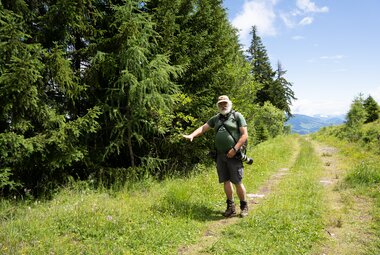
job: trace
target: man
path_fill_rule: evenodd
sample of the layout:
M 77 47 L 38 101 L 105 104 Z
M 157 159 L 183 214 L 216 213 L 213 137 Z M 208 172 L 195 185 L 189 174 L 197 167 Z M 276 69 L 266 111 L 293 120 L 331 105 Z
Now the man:
M 203 125 L 189 135 L 183 135 L 183 137 L 191 141 L 196 137 L 200 136 L 204 133 L 212 128 L 215 130 L 215 145 L 217 152 L 217 169 L 219 180 L 219 182 L 224 184 L 224 190 L 227 197 L 227 208 L 223 215 L 226 217 L 230 217 L 236 215 L 236 211 L 233 196 L 233 185 L 234 183 L 240 202 L 240 207 L 241 211 L 240 216 L 244 217 L 248 215 L 248 207 L 246 199 L 246 190 L 242 182 L 244 169 L 241 159 L 235 157 L 237 153 L 244 144 L 248 137 L 247 126 L 245 119 L 239 112 L 232 112 L 232 103 L 228 97 L 224 95 L 218 98 L 217 105 L 219 113 L 211 118 Z

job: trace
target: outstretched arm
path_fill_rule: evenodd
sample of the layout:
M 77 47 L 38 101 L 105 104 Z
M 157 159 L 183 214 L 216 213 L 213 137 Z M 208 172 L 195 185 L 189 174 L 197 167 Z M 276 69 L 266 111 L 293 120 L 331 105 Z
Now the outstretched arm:
M 205 124 L 198 128 L 193 132 L 189 135 L 183 135 L 183 137 L 190 140 L 191 141 L 196 137 L 200 136 L 211 128 L 210 127 L 206 122 Z

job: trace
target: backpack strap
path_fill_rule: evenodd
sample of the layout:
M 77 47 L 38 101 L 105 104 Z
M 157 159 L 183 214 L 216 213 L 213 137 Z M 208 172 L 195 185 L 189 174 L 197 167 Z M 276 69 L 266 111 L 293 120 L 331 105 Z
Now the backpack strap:
M 230 131 L 224 124 L 225 121 L 228 120 L 229 117 L 228 116 L 225 120 L 221 120 L 220 116 L 220 112 L 218 115 L 219 120 L 221 121 L 221 125 L 216 129 L 216 134 L 222 126 L 226 129 L 229 134 L 233 139 L 236 145 L 237 142 L 235 138 Z M 237 124 L 237 126 L 240 133 L 239 127 L 240 128 L 239 124 L 236 120 L 236 114 L 235 116 L 236 111 L 232 110 L 231 109 L 231 114 L 232 114 Z

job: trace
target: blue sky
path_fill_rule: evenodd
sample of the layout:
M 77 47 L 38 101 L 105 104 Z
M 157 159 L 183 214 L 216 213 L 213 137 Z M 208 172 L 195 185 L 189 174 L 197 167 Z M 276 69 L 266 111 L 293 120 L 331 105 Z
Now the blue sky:
M 275 70 L 278 60 L 287 71 L 285 78 L 293 84 L 292 88 L 298 100 L 293 103 L 292 113 L 311 115 L 331 115 L 346 114 L 353 100 L 361 93 L 366 97 L 370 95 L 380 102 L 380 0 L 259 0 L 224 0 L 224 5 L 227 10 L 230 22 L 239 30 L 240 43 L 246 46 L 250 43 L 249 29 L 255 24 Z

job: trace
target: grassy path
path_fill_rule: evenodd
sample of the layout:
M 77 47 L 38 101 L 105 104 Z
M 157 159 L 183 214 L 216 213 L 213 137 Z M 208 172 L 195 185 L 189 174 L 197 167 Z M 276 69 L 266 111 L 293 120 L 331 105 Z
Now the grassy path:
M 249 217 L 240 220 L 224 228 L 217 240 L 209 246 L 201 251 L 204 254 L 306 254 L 310 252 L 315 243 L 323 239 L 323 191 L 323 187 L 319 182 L 323 171 L 319 157 L 315 153 L 311 143 L 302 138 L 298 138 L 298 149 L 294 151 L 295 159 L 290 161 L 289 170 L 279 169 L 277 173 L 273 177 L 268 180 L 269 186 L 264 185 L 259 191 L 270 190 L 263 200 L 250 213 Z
M 226 228 L 241 221 L 242 219 L 238 217 L 227 218 L 223 218 L 215 221 L 209 224 L 199 240 L 194 244 L 186 246 L 181 246 L 178 250 L 178 254 L 184 255 L 187 254 L 204 254 L 207 249 L 217 242 Z M 261 203 L 264 198 L 267 197 L 283 178 L 287 173 L 289 169 L 294 163 L 294 162 L 298 156 L 300 148 L 297 142 L 292 149 L 291 160 L 284 162 L 287 167 L 281 167 L 268 179 L 258 188 L 257 187 L 254 193 L 249 193 L 249 190 L 247 190 L 247 194 L 250 211 L 250 214 L 255 209 L 257 205 Z
M 218 221 L 210 225 L 196 244 L 179 249 L 178 254 L 334 254 L 376 254 L 379 250 L 373 242 L 378 240 L 372 226 L 374 221 L 371 211 L 374 203 L 368 197 L 355 195 L 350 191 L 340 188 L 347 173 L 348 159 L 339 156 L 337 148 L 313 141 L 308 138 L 301 138 L 299 150 L 294 154 L 295 158 L 289 168 L 281 168 L 259 188 L 257 193 L 265 195 L 263 199 L 250 210 L 250 216 L 246 219 L 226 219 Z
M 225 218 L 215 221 L 208 225 L 206 230 L 198 242 L 192 245 L 188 246 L 183 246 L 178 250 L 178 254 L 198 254 L 202 252 L 216 242 L 220 237 L 222 233 L 227 227 L 237 223 L 237 222 L 241 220 L 238 216 L 230 218 Z M 269 195 L 274 187 L 275 187 L 288 172 L 289 168 L 280 168 L 259 190 L 256 194 L 247 194 L 250 211 L 254 210 L 256 205 L 260 203 L 263 198 Z
M 378 230 L 374 230 L 373 226 L 380 217 L 380 212 L 371 198 L 341 187 L 351 157 L 343 157 L 335 149 L 298 136 L 285 136 L 268 141 L 252 149 L 249 155 L 254 157 L 254 165 L 246 166 L 245 184 L 250 195 L 250 215 L 243 219 L 238 218 L 224 219 L 221 215 L 225 208 L 225 200 L 222 186 L 217 183 L 216 169 L 199 166 L 198 173 L 188 178 L 170 179 L 159 183 L 149 180 L 131 185 L 120 191 L 96 190 L 90 189 L 88 183 L 76 183 L 62 191 L 49 201 L 23 201 L 0 200 L 0 254 L 169 254 L 343 254 L 379 254 L 380 240 L 376 236 Z M 373 186 L 374 196 L 378 194 Z
M 366 196 L 357 195 L 351 190 L 344 188 L 344 180 L 348 170 L 351 166 L 349 158 L 340 155 L 337 148 L 314 141 L 313 143 L 316 149 L 316 153 L 320 156 L 323 163 L 324 169 L 323 177 L 320 181 L 325 188 L 325 200 L 326 208 L 325 225 L 326 237 L 324 242 L 316 246 L 313 254 L 339 254 L 343 255 L 348 254 L 378 254 L 380 247 L 376 248 L 377 252 L 372 252 L 367 249 L 374 243 L 376 238 L 372 226 L 374 220 L 372 215 L 373 201 Z
M 215 167 L 208 169 L 200 165 L 196 174 L 188 178 L 171 179 L 158 183 L 150 180 L 126 186 L 124 190 L 113 192 L 106 190 L 92 190 L 87 183 L 74 183 L 72 187 L 65 188 L 50 201 L 24 201 L 0 200 L 0 254 L 177 254 L 179 247 L 186 247 L 195 244 L 213 222 L 223 219 L 221 213 L 225 208 L 225 199 L 222 187 L 217 181 Z M 249 191 L 257 191 L 278 168 L 289 167 L 289 162 L 297 147 L 297 141 L 292 136 L 287 137 L 279 137 L 253 148 L 250 155 L 254 157 L 254 164 L 246 167 L 245 185 Z

